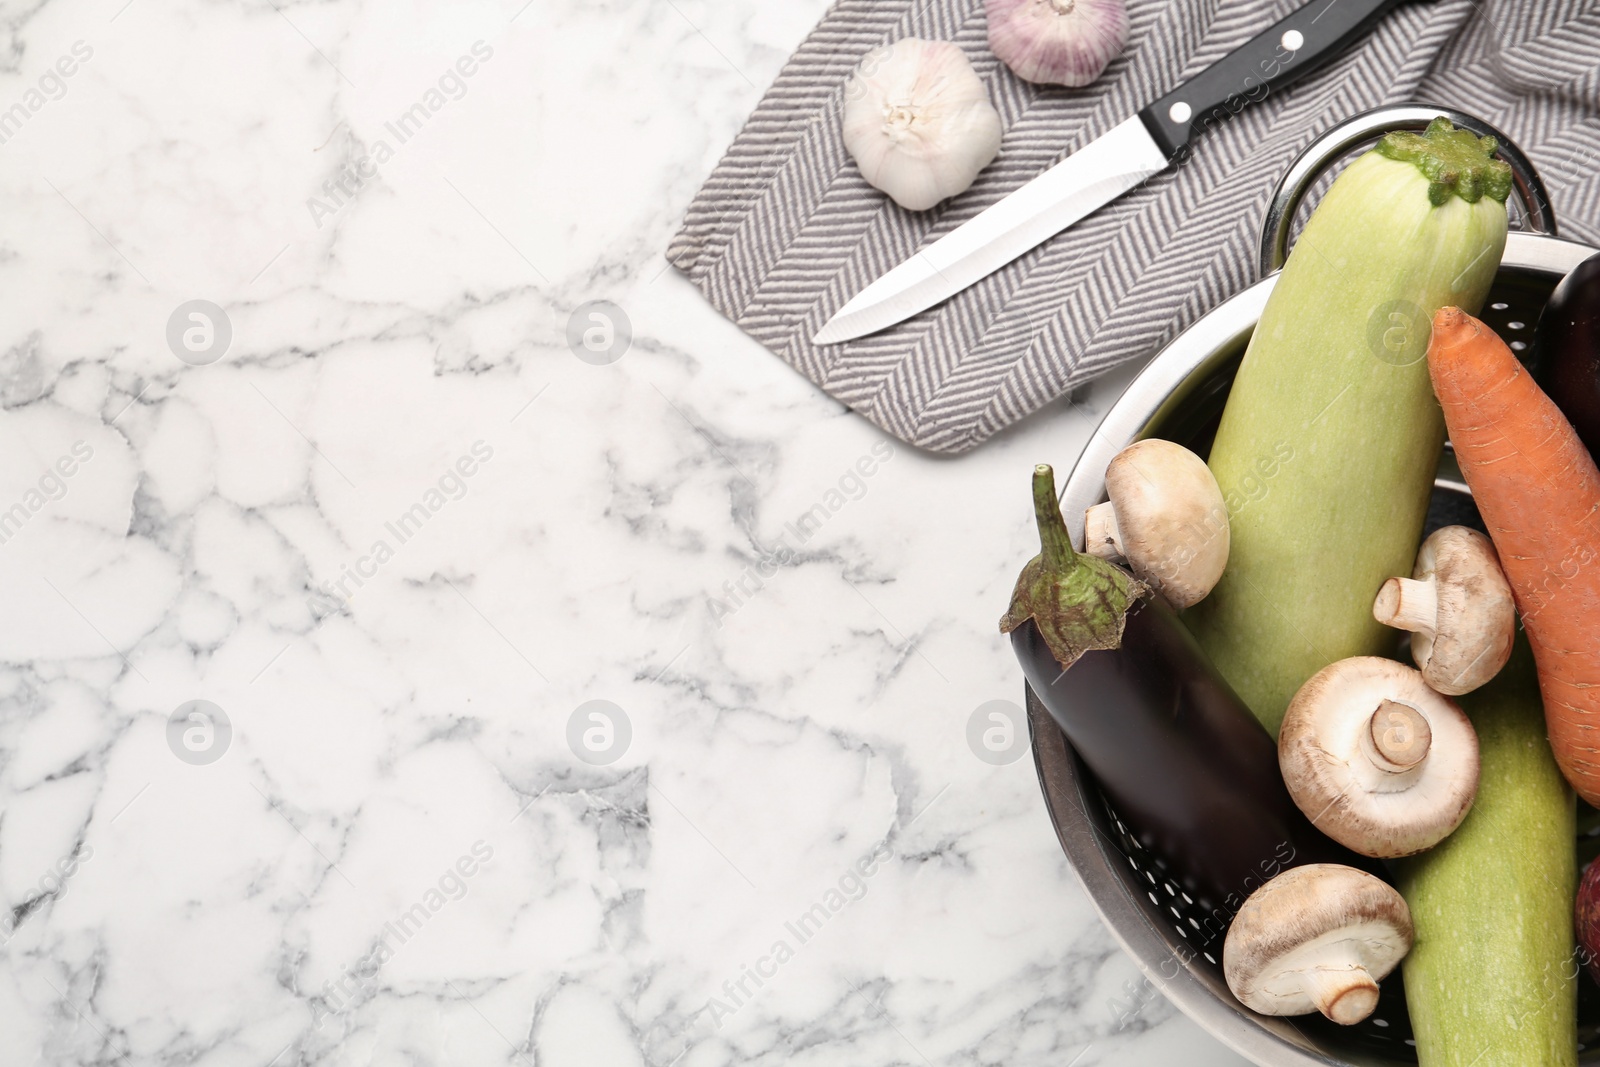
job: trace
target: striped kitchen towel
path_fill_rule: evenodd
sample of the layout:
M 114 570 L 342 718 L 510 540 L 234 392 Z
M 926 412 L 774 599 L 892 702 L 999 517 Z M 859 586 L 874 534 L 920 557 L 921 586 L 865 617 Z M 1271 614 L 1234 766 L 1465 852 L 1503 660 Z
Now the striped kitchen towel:
M 1167 171 L 949 301 L 894 328 L 844 345 L 814 346 L 809 338 L 846 300 L 878 276 L 1288 13 L 1304 0 L 1130 0 L 1130 45 L 1093 86 L 1082 90 L 1032 86 L 1015 77 L 988 52 L 983 0 L 839 0 L 792 57 L 691 205 L 667 254 L 718 310 L 834 397 L 902 440 L 933 451 L 960 453 L 1112 366 L 1149 355 L 1202 314 L 1256 279 L 1256 244 L 1270 190 L 1296 154 L 1329 125 L 1388 102 L 1432 101 L 1472 113 L 1506 131 L 1540 167 L 1565 236 L 1595 242 L 1600 233 L 1600 7 L 1594 0 L 1439 0 L 1403 4 L 1329 67 L 1287 90 L 1275 93 L 1198 142 L 1189 165 Z M 907 212 L 867 185 L 845 151 L 839 125 L 846 81 L 865 52 L 906 35 L 960 44 L 987 85 L 1006 129 L 1000 156 L 968 191 L 927 212 Z

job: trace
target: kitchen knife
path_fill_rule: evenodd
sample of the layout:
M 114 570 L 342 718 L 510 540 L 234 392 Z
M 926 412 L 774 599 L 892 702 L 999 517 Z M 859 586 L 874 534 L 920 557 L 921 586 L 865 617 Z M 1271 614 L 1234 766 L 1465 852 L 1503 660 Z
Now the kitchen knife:
M 842 307 L 812 339 L 818 345 L 848 341 L 892 326 L 958 293 L 1169 166 L 1183 162 L 1197 137 L 1232 118 L 1245 107 L 1324 65 L 1365 32 L 1398 0 L 1314 0 L 1290 15 L 871 283 Z

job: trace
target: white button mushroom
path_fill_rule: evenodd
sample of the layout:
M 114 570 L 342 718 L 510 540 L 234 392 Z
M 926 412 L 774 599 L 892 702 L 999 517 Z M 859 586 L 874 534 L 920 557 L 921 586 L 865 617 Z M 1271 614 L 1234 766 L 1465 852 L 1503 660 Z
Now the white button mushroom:
M 1264 1015 L 1298 1015 L 1318 1011 L 1337 1024 L 1353 1025 L 1367 1018 L 1378 1004 L 1379 983 L 1410 950 L 1415 934 L 1409 910 L 1400 894 L 1375 876 L 1338 864 L 1313 864 L 1292 868 L 1266 883 L 1248 898 L 1231 925 L 1224 944 L 1223 965 L 1227 985 L 1244 1006 Z
M 1456 830 L 1475 800 L 1480 772 L 1477 737 L 1467 717 L 1452 701 L 1429 688 L 1419 671 L 1380 657 L 1355 657 L 1332 663 L 1309 679 L 1290 702 L 1279 733 L 1280 770 L 1293 800 L 1319 830 L 1353 850 L 1372 857 L 1396 858 L 1424 851 Z
M 1515 607 L 1512 590 L 1503 573 L 1493 543 L 1485 535 L 1463 526 L 1439 528 L 1421 544 L 1412 578 L 1394 577 L 1383 583 L 1372 610 L 1378 622 L 1414 633 L 1410 645 L 1414 660 L 1431 688 L 1451 696 L 1471 692 L 1493 678 L 1510 658 L 1515 632 Z
M 1187 607 L 1204 598 L 1217 583 L 1226 565 L 1231 541 L 1228 515 L 1221 489 L 1204 461 L 1191 451 L 1170 441 L 1149 438 L 1128 446 L 1114 457 L 1105 473 L 1109 501 L 1089 508 L 1085 517 L 1085 551 L 1108 560 L 1125 559 L 1135 575 L 1159 591 L 1176 610 Z

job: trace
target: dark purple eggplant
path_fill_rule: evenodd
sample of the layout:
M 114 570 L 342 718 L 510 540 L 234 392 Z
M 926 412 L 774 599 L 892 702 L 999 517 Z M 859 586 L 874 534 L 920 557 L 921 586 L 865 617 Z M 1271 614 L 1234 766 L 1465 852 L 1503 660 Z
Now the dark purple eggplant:
M 1600 458 L 1600 253 L 1580 263 L 1557 285 L 1540 316 L 1535 335 L 1533 358 L 1538 383 L 1567 417 L 1592 456 Z
M 1043 551 L 1024 567 L 1000 631 L 1009 633 L 1025 677 L 1136 838 L 1171 864 L 1173 875 L 1204 909 L 1231 917 L 1252 891 L 1284 869 L 1309 863 L 1340 863 L 1381 874 L 1381 864 L 1351 852 L 1316 830 L 1291 800 L 1280 775 L 1276 743 L 1223 678 L 1179 619 L 1151 590 L 1117 565 L 1074 550 L 1059 509 L 1051 467 L 1036 467 L 1032 490 Z

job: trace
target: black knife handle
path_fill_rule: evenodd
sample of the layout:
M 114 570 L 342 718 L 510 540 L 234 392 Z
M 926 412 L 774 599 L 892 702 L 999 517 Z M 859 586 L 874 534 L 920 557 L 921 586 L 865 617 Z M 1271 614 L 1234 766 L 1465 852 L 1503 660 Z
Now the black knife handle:
M 1326 64 L 1368 30 L 1397 0 L 1312 0 L 1138 113 L 1157 145 L 1172 159 L 1185 150 L 1191 141 L 1208 128 L 1226 123 L 1245 107 L 1290 84 Z

